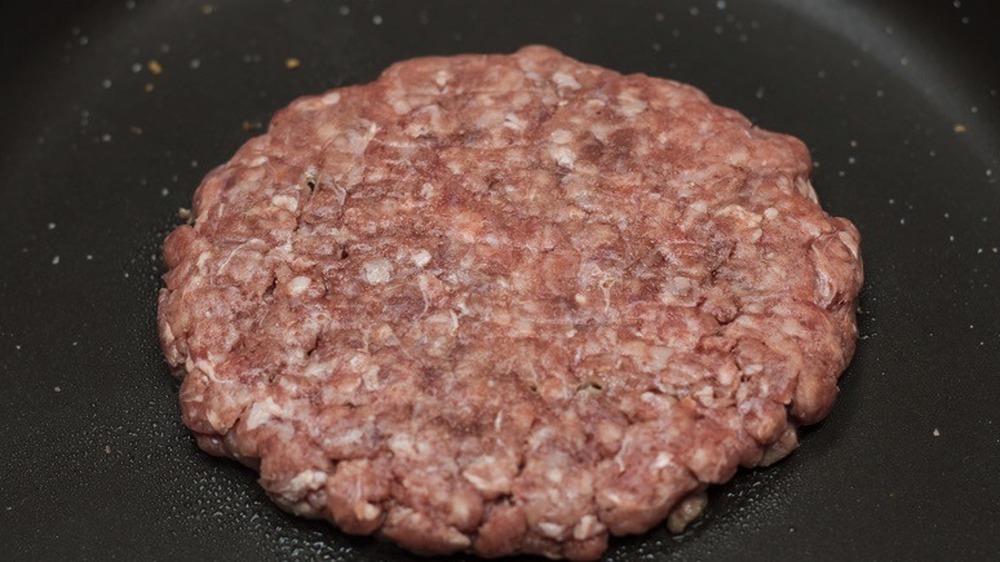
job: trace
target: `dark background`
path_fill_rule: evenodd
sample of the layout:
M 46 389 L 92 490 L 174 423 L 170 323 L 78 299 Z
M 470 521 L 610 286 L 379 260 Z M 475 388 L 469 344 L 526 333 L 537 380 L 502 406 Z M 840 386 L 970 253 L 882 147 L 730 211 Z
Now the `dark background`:
M 1000 254 L 1000 70 L 1000 3 L 992 0 L 902 2 L 755 0 L 660 2 L 371 2 L 252 0 L 93 2 L 58 0 L 39 5 L 7 2 L 0 8 L 0 329 L 0 560 L 105 559 L 289 559 L 381 560 L 415 558 L 390 546 L 286 515 L 270 504 L 246 468 L 201 454 L 178 419 L 175 387 L 156 342 L 155 301 L 160 276 L 159 245 L 208 169 L 223 162 L 278 109 L 300 95 L 373 79 L 389 63 L 416 55 L 513 50 L 526 43 L 545 42 L 589 63 L 688 81 L 767 128 L 796 134 L 810 146 L 817 164 L 813 182 L 827 211 L 854 220 L 862 232 L 866 273 L 857 356 L 842 380 L 840 400 L 828 420 L 804 432 L 800 450 L 771 469 L 741 472 L 731 483 L 714 489 L 706 516 L 678 539 L 662 531 L 613 541 L 607 560 L 873 559 L 985 559 L 1000 554 Z M 155 58 L 164 71 L 154 76 L 146 64 Z M 287 57 L 301 59 L 300 69 L 285 68 Z

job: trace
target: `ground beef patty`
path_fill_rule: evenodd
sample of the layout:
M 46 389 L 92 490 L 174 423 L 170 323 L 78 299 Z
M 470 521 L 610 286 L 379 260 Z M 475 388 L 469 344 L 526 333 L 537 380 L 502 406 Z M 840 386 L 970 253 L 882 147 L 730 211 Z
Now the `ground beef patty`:
M 280 506 L 299 515 L 329 519 L 348 533 L 379 535 L 421 554 L 469 551 L 490 557 L 523 552 L 585 560 L 600 557 L 610 534 L 640 533 L 666 520 L 675 531 L 700 512 L 706 485 L 728 480 L 738 467 L 771 463 L 796 447 L 796 427 L 826 416 L 855 343 L 854 309 L 862 278 L 858 232 L 849 221 L 824 214 L 809 183 L 810 156 L 800 140 L 756 128 L 737 112 L 715 106 L 699 90 L 674 82 L 587 66 L 545 47 L 529 47 L 510 55 L 423 58 L 393 65 L 376 82 L 299 99 L 276 115 L 267 134 L 248 141 L 229 162 L 208 174 L 195 195 L 193 225 L 179 227 L 165 240 L 166 284 L 158 299 L 162 349 L 181 377 L 182 416 L 203 449 L 259 468 L 261 484 Z

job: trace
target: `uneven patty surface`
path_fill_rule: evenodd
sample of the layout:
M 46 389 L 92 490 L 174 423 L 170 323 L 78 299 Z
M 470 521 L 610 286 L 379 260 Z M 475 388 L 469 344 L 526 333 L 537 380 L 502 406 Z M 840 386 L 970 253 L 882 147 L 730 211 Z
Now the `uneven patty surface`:
M 421 554 L 469 551 L 490 557 L 523 552 L 575 559 L 599 558 L 610 536 L 642 532 L 665 521 L 676 531 L 700 512 L 707 484 L 727 481 L 738 467 L 771 463 L 796 447 L 796 428 L 827 415 L 856 342 L 855 303 L 862 279 L 858 232 L 849 221 L 824 214 L 808 180 L 812 165 L 806 147 L 795 138 L 758 129 L 737 112 L 712 105 L 703 93 L 684 84 L 585 65 L 545 47 L 527 47 L 514 54 L 417 59 L 393 65 L 376 82 L 299 99 L 275 116 L 267 134 L 248 141 L 229 162 L 210 173 L 194 195 L 194 224 L 178 227 L 165 241 L 166 285 L 159 296 L 159 330 L 165 356 L 181 378 L 182 417 L 203 449 L 259 469 L 261 484 L 281 507 L 303 516 L 327 518 L 348 533 L 375 534 Z

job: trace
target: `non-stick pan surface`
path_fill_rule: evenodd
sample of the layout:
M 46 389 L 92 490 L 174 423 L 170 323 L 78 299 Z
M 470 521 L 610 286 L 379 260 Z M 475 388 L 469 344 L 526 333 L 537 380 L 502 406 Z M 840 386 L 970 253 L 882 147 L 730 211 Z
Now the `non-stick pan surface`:
M 862 232 L 866 273 L 857 356 L 842 380 L 839 402 L 827 421 L 804 432 L 801 449 L 776 467 L 740 473 L 731 483 L 714 489 L 707 513 L 687 534 L 673 539 L 664 530 L 612 541 L 607 560 L 872 559 L 984 559 L 1000 554 L 1000 185 L 1000 103 L 997 96 L 1000 29 L 996 2 L 724 1 L 645 2 L 356 2 L 288 0 L 121 1 L 8 5 L 0 18 L 0 377 L 0 560 L 276 560 L 294 557 L 362 561 L 415 558 L 393 547 L 287 515 L 268 502 L 248 469 L 201 453 L 179 421 L 175 386 L 158 348 L 154 323 L 160 244 L 207 169 L 223 162 L 278 109 L 298 96 L 371 79 L 393 61 L 425 54 L 511 51 L 527 43 L 547 43 L 587 62 L 689 82 L 768 128 L 792 133 L 807 141 L 817 162 L 814 183 L 827 210 L 854 220 Z

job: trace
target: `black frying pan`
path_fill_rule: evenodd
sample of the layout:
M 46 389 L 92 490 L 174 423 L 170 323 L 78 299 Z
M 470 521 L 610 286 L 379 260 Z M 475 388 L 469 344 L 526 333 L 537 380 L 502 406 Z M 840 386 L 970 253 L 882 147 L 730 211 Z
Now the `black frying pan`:
M 415 558 L 388 545 L 284 514 L 267 500 L 248 469 L 200 453 L 179 421 L 175 387 L 155 341 L 155 297 L 160 275 L 159 244 L 208 168 L 223 162 L 275 111 L 297 96 L 371 79 L 392 61 L 424 54 L 511 51 L 527 43 L 547 43 L 585 61 L 690 82 L 769 129 L 793 133 L 808 142 L 818 163 L 813 181 L 827 210 L 853 219 L 862 231 L 867 276 L 857 356 L 842 380 L 840 401 L 826 422 L 804 432 L 801 449 L 771 469 L 741 472 L 730 484 L 713 489 L 706 516 L 678 539 L 662 531 L 613 541 L 607 560 L 862 559 L 982 559 L 1000 554 L 1000 254 L 1000 97 L 1000 19 L 996 0 L 897 2 L 761 0 L 658 2 L 355 2 L 252 0 L 62 2 L 7 4 L 0 13 L 0 155 L 0 327 L 0 559 L 285 559 L 295 557 L 366 561 Z M 154 76 L 146 63 L 158 60 L 163 72 Z M 300 59 L 299 69 L 286 68 L 288 57 Z

